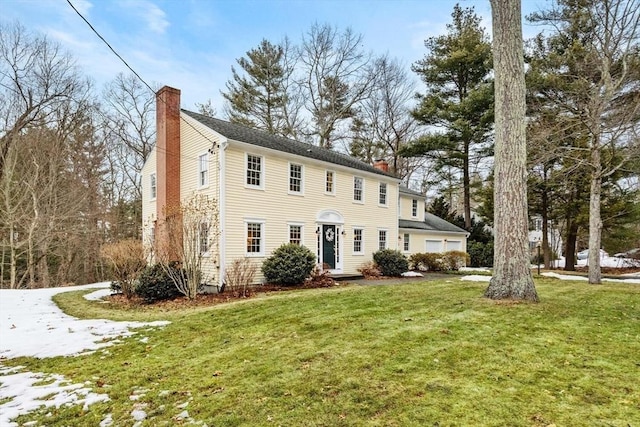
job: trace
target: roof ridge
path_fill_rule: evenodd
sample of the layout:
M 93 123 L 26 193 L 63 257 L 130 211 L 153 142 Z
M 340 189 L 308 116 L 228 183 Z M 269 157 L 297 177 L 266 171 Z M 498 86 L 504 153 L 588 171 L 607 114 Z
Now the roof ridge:
M 181 112 L 185 113 L 205 126 L 231 139 L 301 156 L 377 174 L 391 178 L 399 179 L 391 174 L 376 168 L 372 165 L 347 154 L 325 148 L 306 142 L 271 134 L 266 131 L 208 116 L 181 108 Z

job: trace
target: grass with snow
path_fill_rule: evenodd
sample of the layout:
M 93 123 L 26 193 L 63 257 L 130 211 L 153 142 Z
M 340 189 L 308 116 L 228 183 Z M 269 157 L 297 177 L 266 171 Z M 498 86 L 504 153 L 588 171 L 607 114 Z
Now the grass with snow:
M 353 287 L 286 292 L 222 306 L 181 311 L 123 310 L 83 299 L 80 293 L 59 294 L 55 299 L 69 314 L 123 320 L 171 320 L 171 325 L 126 339 L 123 343 L 81 357 L 44 359 L 18 358 L 2 362 L 9 365 L 25 365 L 30 371 L 62 374 L 72 382 L 85 384 L 96 393 L 107 393 L 110 401 L 96 403 L 83 410 L 82 406 L 51 408 L 19 418 L 19 423 L 34 421 L 47 426 L 97 425 L 107 417 L 117 426 L 134 425 L 137 417 L 148 426 L 197 423 L 217 426 L 264 425 L 398 426 L 475 425 L 545 426 L 550 424 L 578 426 L 608 425 L 623 426 L 640 424 L 640 286 L 625 284 L 589 285 L 544 278 L 535 280 L 541 304 L 496 303 L 480 297 L 487 283 L 463 282 L 454 277 L 442 281 L 392 286 Z

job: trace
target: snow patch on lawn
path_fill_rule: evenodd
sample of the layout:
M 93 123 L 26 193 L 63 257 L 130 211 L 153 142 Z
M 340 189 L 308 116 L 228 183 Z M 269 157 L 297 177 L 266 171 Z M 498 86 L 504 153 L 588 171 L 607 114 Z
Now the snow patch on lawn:
M 67 406 L 83 404 L 83 409 L 87 410 L 89 405 L 98 402 L 109 401 L 108 394 L 97 394 L 80 384 L 69 384 L 62 375 L 26 372 L 15 373 L 16 369 L 0 368 L 0 399 L 11 399 L 0 406 L 0 426 L 17 426 L 18 424 L 10 421 L 17 417 L 44 406 L 58 408 L 63 405 Z
M 126 337 L 135 334 L 129 329 L 150 326 L 163 326 L 169 323 L 165 321 L 150 322 L 118 322 L 101 319 L 90 319 L 82 320 L 65 314 L 52 302 L 52 297 L 59 293 L 87 289 L 109 287 L 109 281 L 101 283 L 83 286 L 26 290 L 0 289 L 0 334 L 3 338 L 0 342 L 0 357 L 12 358 L 24 356 L 41 358 L 48 357 L 77 355 L 83 352 L 96 350 L 111 345 L 116 337 Z
M 168 325 L 168 321 L 144 322 L 118 322 L 101 319 L 81 320 L 63 313 L 52 300 L 53 296 L 59 293 L 79 290 L 99 289 L 87 296 L 89 300 L 98 300 L 109 294 L 109 282 L 80 286 L 26 290 L 0 289 L 0 358 L 73 356 L 86 354 L 121 341 L 117 338 L 130 336 L 136 333 L 129 328 L 154 327 Z M 41 407 L 83 404 L 85 409 L 92 403 L 109 400 L 107 394 L 97 394 L 80 384 L 70 384 L 62 375 L 25 372 L 21 372 L 16 368 L 3 368 L 0 364 L 0 399 L 11 399 L 0 406 L 0 426 L 16 426 L 10 420 Z M 112 421 L 108 414 L 100 425 L 109 425 Z
M 481 282 L 489 282 L 492 276 L 480 275 L 468 275 L 460 278 L 460 280 L 468 281 Z
M 550 277 L 562 280 L 587 281 L 589 280 L 586 277 L 577 275 L 564 275 L 552 272 L 543 272 L 542 275 L 546 277 Z M 490 282 L 491 276 L 472 275 L 468 275 L 460 278 L 460 280 L 468 281 L 483 282 Z M 602 281 L 611 282 L 625 283 L 640 284 L 640 278 L 637 279 L 633 278 L 617 279 L 603 278 Z
M 421 273 L 412 271 L 408 271 L 403 273 L 402 272 L 402 277 L 423 277 L 425 276 Z

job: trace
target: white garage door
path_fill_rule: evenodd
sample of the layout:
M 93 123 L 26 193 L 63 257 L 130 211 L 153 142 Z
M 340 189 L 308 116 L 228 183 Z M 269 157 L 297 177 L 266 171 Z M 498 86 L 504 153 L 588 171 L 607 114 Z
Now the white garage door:
M 428 253 L 439 253 L 443 251 L 443 245 L 441 240 L 426 240 L 425 243 L 426 250 L 424 250 Z
M 446 251 L 461 251 L 462 245 L 461 246 L 461 241 L 452 240 L 448 240 L 445 245 L 446 247 Z

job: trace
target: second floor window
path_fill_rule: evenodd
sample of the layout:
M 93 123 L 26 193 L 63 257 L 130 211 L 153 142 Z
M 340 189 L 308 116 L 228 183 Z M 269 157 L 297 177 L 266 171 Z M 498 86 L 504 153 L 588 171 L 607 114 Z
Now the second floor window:
M 387 184 L 385 183 L 380 183 L 379 186 L 379 204 L 385 206 L 387 205 Z
M 209 176 L 208 171 L 209 159 L 208 152 L 199 156 L 199 166 L 198 170 L 199 172 L 198 179 L 198 183 L 199 187 L 203 187 L 209 185 Z
M 248 186 L 258 187 L 262 187 L 262 157 L 254 155 L 247 154 L 246 182 Z
M 290 164 L 289 169 L 290 169 L 289 174 L 289 191 L 293 193 L 302 193 L 302 165 L 294 164 Z
M 412 199 L 412 217 L 417 217 L 418 215 L 418 201 L 414 199 L 413 201 Z
M 334 192 L 334 172 L 332 171 L 326 171 L 325 190 L 326 193 L 333 194 Z
M 358 202 L 362 202 L 363 200 L 363 178 L 359 177 L 354 177 L 353 196 L 353 200 Z

